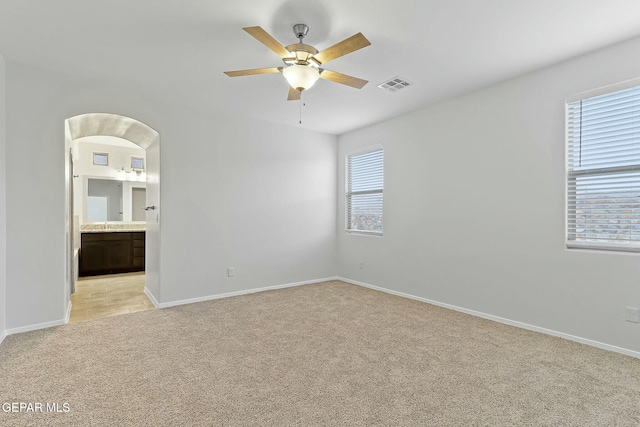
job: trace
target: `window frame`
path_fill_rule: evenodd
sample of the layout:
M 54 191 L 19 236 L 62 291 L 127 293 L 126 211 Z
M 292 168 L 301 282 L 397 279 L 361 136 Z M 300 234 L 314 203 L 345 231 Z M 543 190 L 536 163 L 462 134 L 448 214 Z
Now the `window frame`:
M 344 200 L 345 204 L 344 215 L 344 227 L 346 235 L 357 235 L 383 237 L 384 233 L 384 179 L 385 173 L 384 148 L 382 144 L 376 144 L 369 146 L 359 148 L 346 153 L 344 158 L 345 184 L 344 182 L 345 193 Z M 354 193 L 349 193 L 349 176 L 350 172 L 349 165 L 349 158 L 355 156 L 369 153 L 380 150 L 382 151 L 382 188 L 379 192 L 383 197 L 382 208 L 383 212 L 382 231 L 375 231 L 351 229 L 349 227 L 349 196 Z M 377 192 L 371 193 L 372 194 L 376 194 Z
M 565 157 L 564 161 L 565 173 L 565 248 L 568 250 L 589 250 L 625 253 L 636 253 L 640 252 L 640 242 L 636 245 L 620 243 L 589 241 L 581 241 L 569 238 L 572 230 L 570 223 L 572 212 L 570 205 L 571 198 L 569 194 L 571 181 L 583 176 L 596 175 L 597 173 L 588 173 L 595 170 L 602 169 L 601 174 L 613 173 L 613 171 L 595 167 L 585 172 L 572 173 L 569 169 L 570 149 L 570 132 L 569 128 L 570 112 L 570 104 L 575 102 L 613 93 L 629 89 L 640 86 L 640 78 L 629 80 L 595 89 L 584 91 L 565 98 Z M 640 170 L 640 162 L 637 165 L 620 167 L 618 173 L 631 172 L 632 169 Z M 637 117 L 640 119 L 640 112 Z M 575 227 L 573 231 L 575 235 Z
M 131 156 L 131 169 L 134 170 L 145 170 L 145 158 L 141 156 Z M 142 162 L 142 167 L 135 167 L 134 164 L 134 160 L 141 160 Z
M 109 153 L 103 152 L 92 152 L 92 164 L 98 166 L 109 166 Z M 96 156 L 104 156 L 106 163 L 96 162 Z

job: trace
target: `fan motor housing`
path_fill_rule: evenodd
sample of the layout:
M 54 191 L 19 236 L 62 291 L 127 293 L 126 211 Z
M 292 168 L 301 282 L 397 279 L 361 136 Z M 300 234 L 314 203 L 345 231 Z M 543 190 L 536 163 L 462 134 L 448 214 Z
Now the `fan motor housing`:
M 318 53 L 318 50 L 314 47 L 310 45 L 302 43 L 287 45 L 286 49 L 294 55 L 290 58 L 285 58 L 282 60 L 286 63 L 295 63 L 299 65 L 307 65 L 312 56 Z

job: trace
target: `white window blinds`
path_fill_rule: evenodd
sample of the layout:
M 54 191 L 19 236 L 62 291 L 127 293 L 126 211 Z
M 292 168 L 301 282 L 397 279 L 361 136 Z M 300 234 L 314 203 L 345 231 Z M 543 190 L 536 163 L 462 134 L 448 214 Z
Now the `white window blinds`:
M 640 250 L 640 86 L 578 100 L 568 104 L 567 127 L 567 203 L 567 246 L 619 250 Z
M 346 163 L 346 225 L 347 231 L 382 235 L 383 231 L 383 148 L 347 156 Z

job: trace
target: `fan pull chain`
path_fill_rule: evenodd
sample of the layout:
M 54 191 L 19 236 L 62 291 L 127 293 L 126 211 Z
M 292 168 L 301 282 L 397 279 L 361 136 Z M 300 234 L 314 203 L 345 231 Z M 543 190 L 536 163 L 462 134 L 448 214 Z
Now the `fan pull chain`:
M 299 108 L 299 122 L 300 126 L 302 123 L 302 107 L 306 106 L 306 104 L 303 99 L 304 95 L 304 91 L 301 91 L 300 101 Z

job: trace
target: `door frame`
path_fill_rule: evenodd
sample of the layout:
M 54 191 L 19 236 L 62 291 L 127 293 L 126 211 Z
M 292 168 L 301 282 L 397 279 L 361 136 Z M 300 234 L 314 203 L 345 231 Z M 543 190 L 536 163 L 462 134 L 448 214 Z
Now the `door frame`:
M 65 153 L 74 153 L 74 140 L 88 136 L 110 136 L 125 139 L 145 149 L 146 153 L 147 188 L 146 195 L 147 206 L 154 206 L 155 210 L 148 210 L 146 218 L 145 267 L 146 277 L 145 292 L 157 307 L 160 300 L 160 291 L 161 287 L 160 278 L 160 215 L 159 211 L 160 203 L 160 136 L 158 132 L 142 122 L 130 117 L 107 113 L 87 113 L 65 119 Z M 72 199 L 74 195 L 69 193 L 73 186 L 73 154 L 65 157 L 65 211 L 66 255 L 65 272 L 66 282 L 64 286 L 63 304 L 66 310 L 66 323 L 70 319 L 71 301 L 70 297 L 75 281 L 74 271 L 77 271 L 76 241 L 79 246 L 79 224 L 74 225 Z

